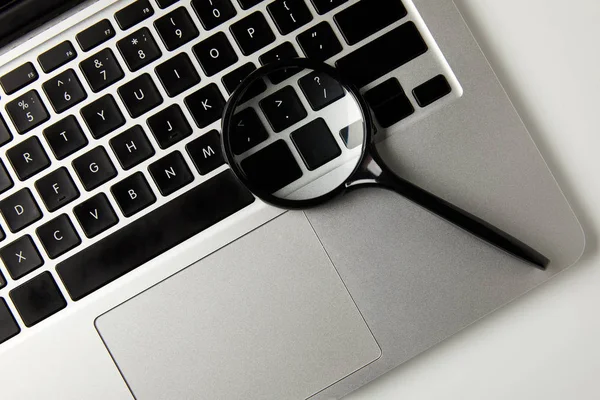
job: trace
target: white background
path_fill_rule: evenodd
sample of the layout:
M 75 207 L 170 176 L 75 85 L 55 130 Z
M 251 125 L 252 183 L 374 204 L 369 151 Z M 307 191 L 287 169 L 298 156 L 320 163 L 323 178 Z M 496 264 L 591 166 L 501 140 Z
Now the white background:
M 390 399 L 533 400 L 600 399 L 600 257 L 598 253 L 597 230 L 600 225 L 600 0 L 455 0 L 546 159 L 585 228 L 588 242 L 585 254 L 580 263 L 541 287 L 434 348 L 347 397 L 351 400 Z

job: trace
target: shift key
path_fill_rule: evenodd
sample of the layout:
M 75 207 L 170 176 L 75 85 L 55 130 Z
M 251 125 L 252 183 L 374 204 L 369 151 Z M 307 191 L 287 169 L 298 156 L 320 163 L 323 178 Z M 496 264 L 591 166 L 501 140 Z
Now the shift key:
M 230 170 L 220 174 L 172 200 L 166 204 L 149 213 L 57 265 L 56 269 L 72 299 L 77 301 L 173 247 L 249 205 L 254 201 L 253 195 L 240 185 Z

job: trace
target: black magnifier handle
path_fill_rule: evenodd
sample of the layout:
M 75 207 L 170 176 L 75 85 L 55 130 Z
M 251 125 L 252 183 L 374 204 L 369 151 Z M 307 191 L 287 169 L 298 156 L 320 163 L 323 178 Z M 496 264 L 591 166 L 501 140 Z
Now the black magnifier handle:
M 462 229 L 521 260 L 532 264 L 544 271 L 549 263 L 549 259 L 519 240 L 477 217 L 409 182 L 399 177 L 387 168 L 376 151 L 375 146 L 371 146 L 360 169 L 356 173 L 352 182 L 347 185 L 349 189 L 367 184 L 386 188 L 399 194 Z

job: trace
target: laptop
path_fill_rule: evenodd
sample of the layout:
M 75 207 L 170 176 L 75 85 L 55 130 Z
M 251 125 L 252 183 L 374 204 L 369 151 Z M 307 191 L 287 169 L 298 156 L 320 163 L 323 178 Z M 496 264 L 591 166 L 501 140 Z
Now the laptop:
M 586 239 L 575 215 L 452 0 L 442 0 L 11 0 L 0 2 L 0 260 L 0 398 L 9 399 L 338 399 L 426 350 L 573 265 L 583 253 Z M 398 175 L 487 221 L 541 252 L 551 260 L 547 270 L 539 270 L 477 239 L 391 191 L 376 188 L 356 190 L 308 211 L 287 211 L 263 203 L 242 186 L 225 163 L 221 152 L 220 121 L 224 104 L 242 79 L 261 65 L 297 56 L 321 60 L 334 66 L 358 56 L 372 60 L 371 67 L 351 73 L 368 100 L 375 121 L 379 154 Z

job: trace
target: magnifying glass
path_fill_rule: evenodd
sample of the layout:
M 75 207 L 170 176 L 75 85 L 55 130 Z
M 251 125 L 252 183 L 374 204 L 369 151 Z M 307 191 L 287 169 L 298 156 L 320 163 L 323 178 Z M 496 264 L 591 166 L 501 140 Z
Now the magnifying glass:
M 296 58 L 270 63 L 256 70 L 243 80 L 227 102 L 222 119 L 222 143 L 225 158 L 238 179 L 255 195 L 267 203 L 285 209 L 303 209 L 310 208 L 331 200 L 342 193 L 359 188 L 378 187 L 392 190 L 460 228 L 515 257 L 544 270 L 550 261 L 540 253 L 517 239 L 471 214 L 403 179 L 389 169 L 377 151 L 373 138 L 374 125 L 367 105 L 361 93 L 335 69 L 327 64 L 304 58 Z

